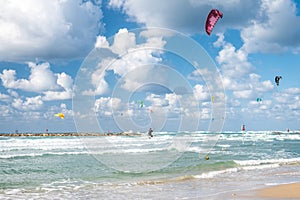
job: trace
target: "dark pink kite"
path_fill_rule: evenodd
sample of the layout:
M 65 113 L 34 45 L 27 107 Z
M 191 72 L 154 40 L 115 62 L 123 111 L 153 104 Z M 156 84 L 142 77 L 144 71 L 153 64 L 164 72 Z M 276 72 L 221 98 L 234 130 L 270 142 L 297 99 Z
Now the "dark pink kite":
M 207 34 L 210 35 L 213 29 L 219 18 L 222 18 L 223 16 L 222 12 L 216 9 L 212 9 L 208 15 L 207 18 L 205 28 Z

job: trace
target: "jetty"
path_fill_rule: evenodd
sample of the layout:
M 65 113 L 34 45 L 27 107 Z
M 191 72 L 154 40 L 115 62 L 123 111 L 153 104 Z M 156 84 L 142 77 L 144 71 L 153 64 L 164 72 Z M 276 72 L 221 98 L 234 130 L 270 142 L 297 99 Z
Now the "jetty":
M 285 134 L 300 134 L 300 131 L 288 131 L 290 132 L 284 131 L 286 132 L 278 131 L 273 131 L 272 134 L 278 134 L 276 135 Z
M 142 136 L 142 134 L 140 133 L 120 132 L 122 133 L 75 133 L 72 132 L 68 133 L 0 133 L 0 137 L 66 137 L 70 136 L 79 137 L 93 137 L 110 136 Z

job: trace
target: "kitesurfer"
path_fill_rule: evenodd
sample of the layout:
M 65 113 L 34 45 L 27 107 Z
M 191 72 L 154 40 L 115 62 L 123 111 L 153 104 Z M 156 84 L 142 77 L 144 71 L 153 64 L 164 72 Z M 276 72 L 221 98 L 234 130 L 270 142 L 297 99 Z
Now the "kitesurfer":
M 153 137 L 152 131 L 153 132 L 152 128 L 151 127 L 148 131 L 148 135 L 149 137 Z

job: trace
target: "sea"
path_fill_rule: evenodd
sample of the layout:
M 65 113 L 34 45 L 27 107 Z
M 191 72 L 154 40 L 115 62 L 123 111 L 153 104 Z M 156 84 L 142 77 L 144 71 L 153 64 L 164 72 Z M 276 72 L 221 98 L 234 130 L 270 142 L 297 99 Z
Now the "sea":
M 291 132 L 254 131 L 247 132 L 231 132 L 217 133 L 195 132 L 154 132 L 154 138 L 149 138 L 146 133 L 141 133 L 141 136 L 132 135 L 88 137 L 62 136 L 58 137 L 0 137 L 0 199 L 97 199 L 219 199 L 234 199 L 235 195 L 260 188 L 287 183 L 300 182 L 300 134 Z M 210 142 L 212 137 L 214 142 Z

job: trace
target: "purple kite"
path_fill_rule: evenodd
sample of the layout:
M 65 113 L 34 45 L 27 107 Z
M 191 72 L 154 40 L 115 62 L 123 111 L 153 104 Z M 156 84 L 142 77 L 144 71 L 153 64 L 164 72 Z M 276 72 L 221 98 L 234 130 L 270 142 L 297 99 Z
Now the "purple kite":
M 222 18 L 223 16 L 222 12 L 216 9 L 212 9 L 208 15 L 207 18 L 205 28 L 207 34 L 210 35 L 215 25 L 220 17 Z

